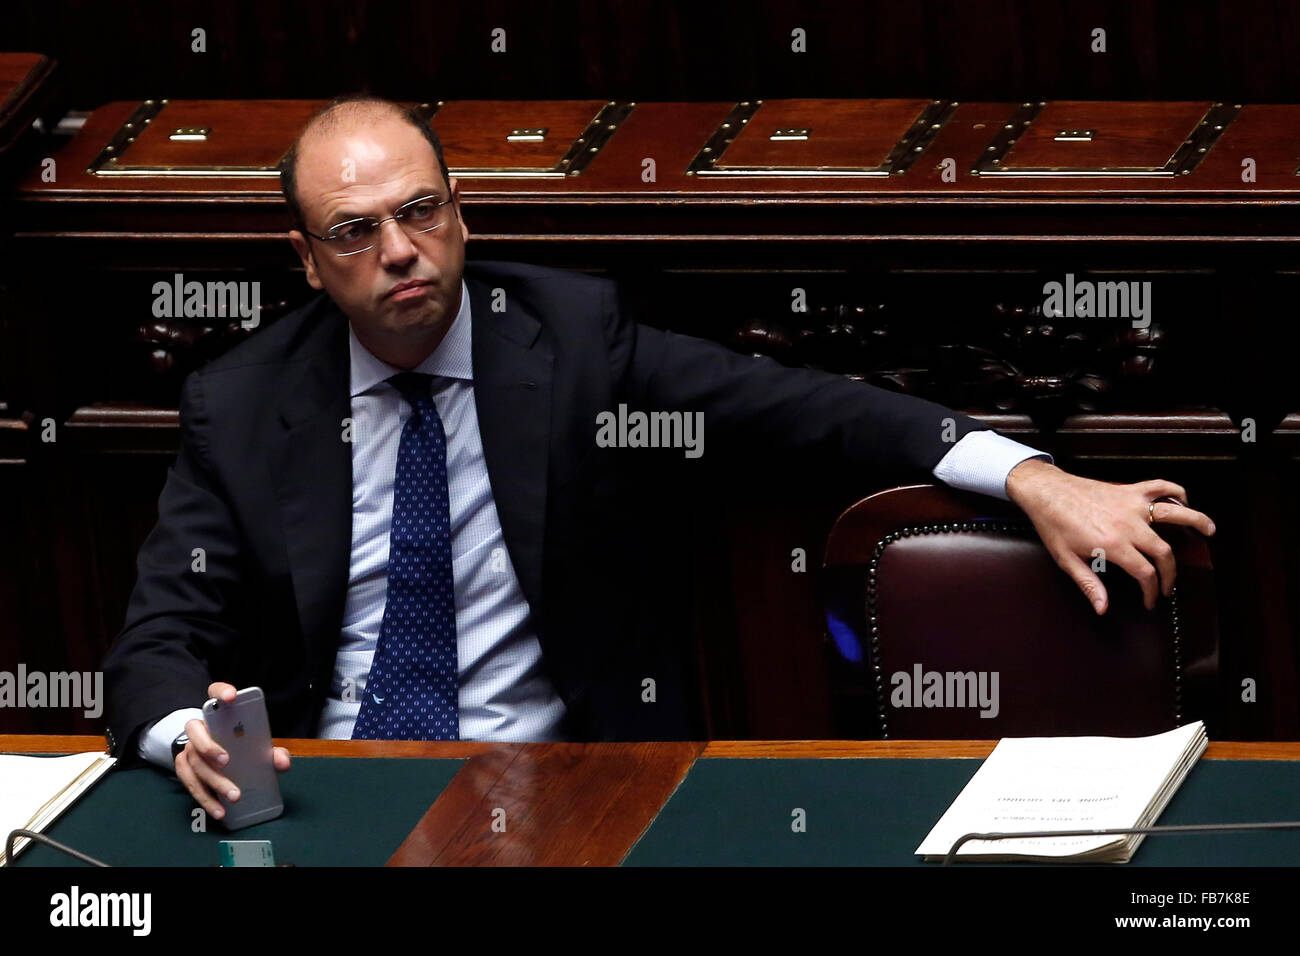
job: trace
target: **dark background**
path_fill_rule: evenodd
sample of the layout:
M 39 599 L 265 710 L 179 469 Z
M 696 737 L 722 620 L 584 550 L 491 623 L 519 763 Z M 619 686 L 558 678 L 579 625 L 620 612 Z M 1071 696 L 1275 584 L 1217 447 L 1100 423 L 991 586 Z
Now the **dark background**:
M 1169 99 L 1234 98 L 1257 102 L 1295 102 L 1300 85 L 1300 4 L 1285 2 L 1176 2 L 1005 0 L 867 3 L 786 2 L 652 3 L 644 2 L 398 3 L 345 0 L 270 3 L 246 0 L 207 4 L 18 1 L 6 3 L 0 49 L 40 51 L 59 60 L 71 104 L 86 109 L 111 100 L 147 98 L 328 98 L 343 90 L 363 89 L 397 98 L 579 98 L 593 95 L 620 99 L 685 100 L 793 97 L 949 97 L 963 99 Z M 507 30 L 507 57 L 489 53 L 490 31 L 497 26 Z M 190 30 L 207 29 L 207 54 L 201 58 L 190 53 Z M 808 55 L 790 55 L 791 29 L 807 30 Z M 1091 31 L 1099 26 L 1107 31 L 1107 55 L 1090 53 Z

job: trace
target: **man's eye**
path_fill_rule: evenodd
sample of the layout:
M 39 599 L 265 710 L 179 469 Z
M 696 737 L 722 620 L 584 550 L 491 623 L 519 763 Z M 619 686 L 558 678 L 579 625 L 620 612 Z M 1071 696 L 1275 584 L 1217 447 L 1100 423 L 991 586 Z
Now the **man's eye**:
M 420 201 L 407 208 L 406 212 L 406 216 L 414 220 L 422 220 L 430 218 L 435 212 L 437 208 L 437 203 L 431 201 Z
M 336 227 L 331 231 L 334 236 L 343 241 L 355 241 L 363 238 L 367 233 L 364 223 L 347 223 Z

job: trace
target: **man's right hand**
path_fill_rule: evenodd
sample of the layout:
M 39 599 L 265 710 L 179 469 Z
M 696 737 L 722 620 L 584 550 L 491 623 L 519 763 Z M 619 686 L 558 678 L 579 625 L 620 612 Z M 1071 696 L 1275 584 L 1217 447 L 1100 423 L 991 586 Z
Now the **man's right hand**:
M 225 811 L 215 794 L 224 794 L 229 802 L 237 801 L 240 795 L 238 789 L 222 772 L 229 758 L 228 753 L 210 737 L 203 720 L 193 719 L 186 723 L 185 730 L 190 742 L 176 757 L 174 764 L 176 775 L 201 807 L 216 820 L 224 817 Z M 209 696 L 231 704 L 236 698 L 237 690 L 233 685 L 223 682 L 213 682 L 208 689 Z M 285 747 L 273 747 L 273 763 L 277 771 L 284 772 L 290 768 L 290 755 Z

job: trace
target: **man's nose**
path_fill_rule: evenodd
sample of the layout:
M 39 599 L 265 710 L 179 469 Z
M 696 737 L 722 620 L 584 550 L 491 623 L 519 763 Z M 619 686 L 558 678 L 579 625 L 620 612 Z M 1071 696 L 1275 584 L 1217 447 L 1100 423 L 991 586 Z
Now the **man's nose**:
M 386 267 L 406 264 L 417 255 L 417 250 L 411 238 L 396 220 L 390 219 L 380 225 L 380 232 L 378 242 L 380 248 L 381 264 Z

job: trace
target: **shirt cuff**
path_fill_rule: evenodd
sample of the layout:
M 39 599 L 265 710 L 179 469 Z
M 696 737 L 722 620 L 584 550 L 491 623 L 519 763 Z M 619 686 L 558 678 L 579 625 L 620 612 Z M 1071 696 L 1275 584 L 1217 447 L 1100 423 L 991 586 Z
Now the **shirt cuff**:
M 1006 490 L 1006 481 L 1011 471 L 1024 460 L 1036 457 L 1052 462 L 1050 455 L 1017 442 L 990 430 L 981 430 L 966 433 L 934 468 L 933 475 L 948 486 L 1005 500 L 1010 500 Z
M 175 711 L 145 727 L 139 735 L 138 754 L 145 760 L 170 770 L 174 765 L 171 749 L 173 741 L 183 732 L 188 721 L 192 719 L 204 720 L 202 710 L 198 708 L 186 708 Z

